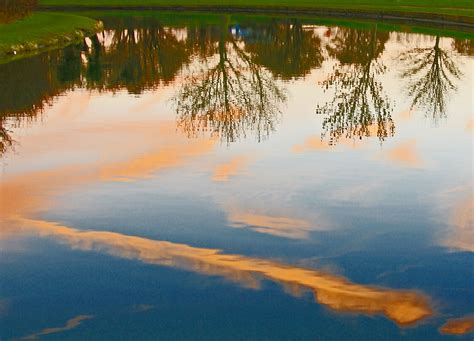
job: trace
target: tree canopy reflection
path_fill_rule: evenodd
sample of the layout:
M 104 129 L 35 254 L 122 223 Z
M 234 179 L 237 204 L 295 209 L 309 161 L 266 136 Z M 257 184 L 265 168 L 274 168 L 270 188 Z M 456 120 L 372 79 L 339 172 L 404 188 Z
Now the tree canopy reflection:
M 21 18 L 29 14 L 37 5 L 38 1 L 36 0 L 0 0 L 0 23 L 7 23 Z
M 299 77 L 303 77 L 310 73 L 313 69 L 320 67 L 324 59 L 321 43 L 321 38 L 311 29 L 305 29 L 301 21 L 297 19 L 292 19 L 281 22 L 273 20 L 269 25 L 261 25 L 257 26 L 244 38 L 246 43 L 246 49 L 253 54 L 253 59 L 257 64 L 265 66 L 277 77 L 287 80 Z
M 268 20 L 249 25 L 234 25 L 224 16 L 220 24 L 190 23 L 169 27 L 156 18 L 113 17 L 105 20 L 106 30 L 88 39 L 81 44 L 0 65 L 0 123 L 1 155 L 15 144 L 10 132 L 18 125 L 35 119 L 57 96 L 76 88 L 111 92 L 124 91 L 135 94 L 173 84 L 178 87 L 174 100 L 179 125 L 190 137 L 205 132 L 213 134 L 229 144 L 253 132 L 259 141 L 268 136 L 275 128 L 286 93 L 276 79 L 285 81 L 307 76 L 313 70 L 320 67 L 325 59 L 335 59 L 337 63 L 327 79 L 321 83 L 330 99 L 318 106 L 317 111 L 323 118 L 323 137 L 328 136 L 332 145 L 342 137 L 353 138 L 377 136 L 381 141 L 394 134 L 395 128 L 392 116 L 392 102 L 385 93 L 380 77 L 387 70 L 381 58 L 390 34 L 386 31 L 378 31 L 376 24 L 370 29 L 330 28 L 324 36 L 321 31 L 304 25 L 299 19 Z M 414 106 L 422 108 L 435 119 L 445 116 L 447 99 L 455 90 L 455 81 L 461 74 L 454 55 L 472 55 L 472 40 L 454 39 L 449 47 L 438 36 L 432 47 L 411 49 L 401 55 L 403 69 L 402 77 L 409 80 L 408 91 Z
M 394 135 L 395 128 L 392 116 L 392 105 L 390 100 L 384 92 L 383 86 L 378 77 L 387 70 L 380 57 L 389 38 L 388 32 L 378 32 L 376 25 L 370 30 L 360 30 L 348 28 L 338 28 L 332 37 L 328 49 L 329 55 L 337 59 L 339 63 L 333 67 L 333 72 L 321 84 L 325 90 L 331 89 L 335 92 L 333 98 L 322 105 L 318 105 L 317 110 L 318 114 L 324 115 L 323 126 L 323 136 L 329 135 L 330 144 L 335 144 L 341 137 L 352 138 L 368 137 L 375 133 L 382 142 L 386 137 Z
M 53 98 L 68 90 L 80 84 L 77 78 L 66 76 L 70 71 L 69 65 L 70 47 L 66 49 L 45 54 L 26 59 L 21 59 L 8 64 L 0 65 L 0 106 L 0 157 L 14 146 L 14 139 L 12 136 L 12 129 L 28 122 L 34 121 L 47 105 L 51 103 Z M 57 68 L 52 66 L 57 64 Z
M 7 128 L 3 118 L 0 117 L 0 155 L 4 154 L 6 152 L 11 148 L 12 148 L 14 142 L 12 137 L 11 135 L 11 131 Z
M 174 99 L 179 124 L 191 137 L 203 131 L 209 131 L 228 143 L 234 142 L 242 136 L 246 136 L 246 131 L 251 130 L 255 132 L 258 141 L 266 137 L 274 128 L 275 121 L 279 111 L 278 105 L 286 99 L 284 92 L 276 83 L 271 73 L 252 60 L 251 56 L 245 49 L 245 44 L 229 32 L 227 23 L 225 21 L 220 27 L 218 35 L 214 36 L 211 31 L 208 41 L 215 42 L 216 49 L 215 54 L 202 60 L 201 65 L 197 70 L 190 68 L 183 84 Z
M 457 89 L 454 80 L 460 78 L 462 74 L 453 57 L 452 52 L 442 48 L 440 45 L 440 37 L 436 36 L 433 47 L 411 49 L 401 54 L 399 59 L 402 64 L 407 66 L 402 72 L 400 77 L 408 79 L 408 85 L 407 89 L 412 101 L 411 108 L 418 107 L 425 110 L 427 116 L 430 116 L 435 122 L 446 116 L 446 110 L 447 100 L 450 94 Z
M 460 54 L 469 56 L 473 56 L 474 54 L 474 40 L 468 39 L 454 39 L 452 45 L 455 50 Z
M 86 67 L 83 73 L 88 79 L 86 86 L 91 89 L 100 90 L 118 90 L 124 88 L 130 93 L 139 94 L 145 90 L 155 88 L 161 84 L 168 84 L 173 81 L 181 67 L 189 61 L 190 52 L 185 43 L 179 40 L 172 30 L 159 24 L 149 27 L 124 27 L 111 31 L 105 31 L 91 38 L 91 46 L 85 54 Z M 104 41 L 110 41 L 109 45 L 105 46 Z

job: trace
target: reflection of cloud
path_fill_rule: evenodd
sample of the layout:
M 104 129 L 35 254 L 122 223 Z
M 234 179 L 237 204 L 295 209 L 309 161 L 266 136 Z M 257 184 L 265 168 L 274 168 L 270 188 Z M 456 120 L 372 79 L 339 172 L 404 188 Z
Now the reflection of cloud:
M 295 153 L 300 153 L 310 151 L 327 150 L 331 147 L 330 146 L 327 142 L 318 137 L 309 137 L 309 138 L 305 140 L 303 144 L 293 146 L 292 151 Z
M 228 218 L 232 227 L 240 228 L 249 226 L 253 230 L 260 233 L 265 233 L 281 237 L 296 239 L 307 239 L 310 231 L 314 230 L 314 226 L 309 221 L 287 217 L 279 216 L 273 216 L 239 212 L 231 212 Z
M 238 175 L 244 167 L 246 167 L 249 161 L 249 158 L 245 156 L 238 156 L 229 161 L 229 162 L 217 165 L 214 171 L 213 180 L 216 181 L 228 181 L 230 177 Z
M 207 140 L 193 140 L 184 144 L 176 143 L 160 148 L 155 152 L 147 154 L 141 157 L 132 157 L 127 161 L 91 164 L 80 166 L 58 167 L 51 170 L 33 172 L 6 178 L 0 182 L 0 219 L 5 220 L 17 216 L 30 216 L 44 210 L 48 209 L 55 195 L 62 194 L 71 188 L 76 188 L 86 184 L 101 181 L 131 180 L 148 176 L 154 172 L 166 168 L 180 166 L 190 158 L 206 153 L 212 149 L 214 142 Z M 3 238 L 8 231 L 8 226 L 2 224 L 0 232 Z
M 354 149 L 359 148 L 365 144 L 365 141 L 362 141 L 358 138 L 352 138 L 344 136 L 340 136 L 337 140 L 337 143 L 331 140 L 325 140 L 320 137 L 316 136 L 310 136 L 301 144 L 297 144 L 292 147 L 292 153 L 300 153 L 312 151 L 320 151 L 333 150 L 336 146 L 343 146 Z M 377 136 L 379 127 L 374 124 L 372 124 L 365 127 L 367 137 L 373 136 Z M 357 136 L 355 130 L 352 134 L 353 136 Z
M 139 102 L 131 108 L 130 112 L 135 114 L 138 113 L 144 113 L 152 111 L 154 107 L 160 103 L 162 101 L 163 101 L 166 93 L 163 88 L 159 90 L 161 91 L 154 91 L 144 96 L 143 95 L 137 99 L 135 100 Z
M 312 136 L 306 139 L 303 144 L 295 145 L 293 146 L 292 151 L 295 153 L 300 153 L 312 151 L 320 151 L 333 150 L 336 146 L 331 144 L 331 142 L 324 140 L 319 137 Z M 355 149 L 359 147 L 359 144 L 363 144 L 363 140 L 356 144 L 356 140 L 350 138 L 340 137 L 337 141 L 337 146 L 344 146 Z
M 370 201 L 376 200 L 375 195 L 377 191 L 380 191 L 380 189 L 383 185 L 377 182 L 370 182 L 372 183 L 355 184 L 351 184 L 338 188 L 336 188 L 326 195 L 328 195 L 328 199 L 336 201 L 348 201 L 353 203 L 357 203 L 358 205 L 362 205 Z
M 60 333 L 66 331 L 76 328 L 84 321 L 90 319 L 91 319 L 95 316 L 87 315 L 79 315 L 67 321 L 65 326 L 61 327 L 48 328 L 44 329 L 39 332 L 26 336 L 21 339 L 26 340 L 32 340 L 36 339 L 40 336 L 56 333 Z
M 49 171 L 40 171 L 17 176 L 4 181 L 0 182 L 0 219 L 6 222 L 10 219 L 16 216 L 30 216 L 49 208 L 51 204 L 51 197 L 68 189 L 72 186 L 80 186 L 94 179 L 94 175 L 83 168 L 77 167 L 67 167 Z M 1 225 L 1 236 L 5 237 L 9 230 L 16 227 L 5 223 Z
M 422 164 L 421 158 L 419 156 L 416 150 L 416 140 L 411 140 L 406 142 L 405 142 L 388 151 L 387 158 L 392 161 L 402 166 L 409 167 L 420 167 Z
M 19 223 L 40 236 L 53 238 L 75 249 L 99 251 L 115 256 L 127 259 L 135 259 L 147 263 L 173 267 L 190 270 L 202 274 L 220 276 L 250 287 L 257 287 L 260 278 L 271 280 L 290 287 L 301 287 L 314 292 L 315 298 L 318 302 L 338 312 L 357 313 L 371 315 L 383 315 L 400 325 L 412 324 L 433 314 L 432 310 L 426 298 L 421 294 L 413 291 L 388 289 L 351 283 L 346 279 L 311 269 L 307 269 L 267 260 L 236 255 L 222 254 L 218 249 L 198 248 L 186 245 L 103 231 L 83 231 L 49 222 L 25 219 L 20 219 Z
M 455 319 L 450 319 L 439 329 L 441 333 L 446 334 L 460 335 L 467 334 L 474 330 L 474 314 L 469 316 L 463 317 Z
M 389 271 L 385 271 L 377 275 L 377 279 L 385 278 L 393 275 L 398 276 L 408 271 L 409 270 L 416 268 L 420 268 L 422 266 L 418 265 L 404 265 L 394 270 Z
M 408 121 L 412 119 L 413 115 L 413 110 L 409 109 L 407 110 L 401 111 L 398 115 L 399 121 Z
M 467 199 L 459 203 L 454 209 L 450 224 L 452 227 L 448 237 L 443 241 L 443 245 L 457 250 L 474 252 L 474 197 L 470 196 Z
M 145 304 L 135 304 L 137 305 L 133 305 L 131 311 L 133 313 L 139 313 L 148 311 L 153 309 L 154 307 L 153 305 Z
M 471 119 L 466 126 L 466 131 L 469 132 L 474 132 L 474 119 Z
M 188 144 L 172 146 L 172 148 L 165 148 L 155 153 L 148 154 L 129 160 L 105 166 L 100 170 L 102 179 L 116 181 L 129 181 L 135 178 L 143 178 L 151 175 L 151 173 L 164 168 L 179 166 L 186 158 L 199 155 L 204 154 L 210 151 L 214 145 L 214 141 L 210 140 L 195 140 Z
M 91 96 L 91 92 L 79 90 L 73 91 L 68 91 L 61 101 L 58 105 L 57 109 L 61 114 L 60 120 L 64 122 L 69 121 L 78 117 L 85 112 L 90 104 Z

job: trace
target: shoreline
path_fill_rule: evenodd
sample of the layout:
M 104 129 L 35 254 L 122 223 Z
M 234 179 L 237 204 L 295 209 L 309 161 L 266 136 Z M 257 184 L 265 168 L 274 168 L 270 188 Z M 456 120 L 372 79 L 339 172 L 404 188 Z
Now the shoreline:
M 177 5 L 168 6 L 160 5 L 117 6 L 113 5 L 40 5 L 38 9 L 42 11 L 61 12 L 104 11 L 112 10 L 117 11 L 156 11 L 179 12 L 198 12 L 238 14 L 253 14 L 319 16 L 330 18 L 353 19 L 363 19 L 404 23 L 421 24 L 425 24 L 433 26 L 463 29 L 474 34 L 474 18 L 469 16 L 444 15 L 440 15 L 432 13 L 424 13 L 392 11 L 353 9 L 347 10 L 325 8 L 289 7 L 229 6 L 199 6 Z
M 17 41 L 7 43 L 0 41 L 0 65 L 19 59 L 28 57 L 45 51 L 64 47 L 71 44 L 79 42 L 85 37 L 100 31 L 103 27 L 103 23 L 86 15 L 82 16 L 81 12 L 94 11 L 100 12 L 113 11 L 123 12 L 130 11 L 158 12 L 193 13 L 258 15 L 264 15 L 309 17 L 332 20 L 357 20 L 376 21 L 382 23 L 392 23 L 437 29 L 451 30 L 460 34 L 467 34 L 468 39 L 474 39 L 474 18 L 464 16 L 462 21 L 454 21 L 450 15 L 443 16 L 422 12 L 420 16 L 415 16 L 409 12 L 404 13 L 357 10 L 350 10 L 346 11 L 321 8 L 297 8 L 271 7 L 219 6 L 166 6 L 160 5 L 138 6 L 107 6 L 101 5 L 97 6 L 83 5 L 79 6 L 73 5 L 69 6 L 59 5 L 40 5 L 36 14 L 66 16 L 75 16 L 91 21 L 86 27 L 70 27 L 69 32 L 58 32 L 27 39 L 23 37 Z M 4 24 L 8 27 L 12 24 Z M 96 22 L 92 26 L 92 21 Z
M 5 38 L 0 38 L 0 64 L 8 63 L 18 59 L 24 58 L 50 50 L 65 47 L 71 44 L 81 42 L 84 38 L 97 32 L 103 29 L 103 23 L 94 19 L 72 15 L 65 13 L 39 12 L 35 12 L 29 16 L 10 24 L 4 24 L 0 25 L 0 34 Z M 58 27 L 45 27 L 46 20 L 53 20 Z M 16 32 L 18 32 L 18 36 L 14 37 Z M 63 22 L 58 24 L 58 20 Z

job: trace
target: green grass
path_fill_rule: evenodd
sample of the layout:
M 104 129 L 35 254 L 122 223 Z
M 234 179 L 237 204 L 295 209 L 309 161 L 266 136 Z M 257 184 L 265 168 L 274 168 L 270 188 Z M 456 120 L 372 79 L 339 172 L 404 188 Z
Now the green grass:
M 54 46 L 60 46 L 77 40 L 84 37 L 84 32 L 93 32 L 97 28 L 97 21 L 86 17 L 70 14 L 37 12 L 27 17 L 9 24 L 0 24 L 0 61 L 5 59 L 16 51 L 16 56 L 21 56 L 25 54 L 39 51 Z M 12 55 L 9 59 L 14 58 Z
M 454 19 L 457 17 L 474 18 L 474 0 L 40 0 L 40 5 L 55 6 L 98 6 L 102 7 L 113 6 L 127 7 L 134 6 L 185 6 L 191 8 L 197 8 L 201 6 L 216 7 L 253 7 L 263 9 L 279 8 L 312 9 L 328 9 L 358 11 L 392 13 L 396 12 L 416 16 L 417 14 L 432 15 L 438 17 L 450 17 Z

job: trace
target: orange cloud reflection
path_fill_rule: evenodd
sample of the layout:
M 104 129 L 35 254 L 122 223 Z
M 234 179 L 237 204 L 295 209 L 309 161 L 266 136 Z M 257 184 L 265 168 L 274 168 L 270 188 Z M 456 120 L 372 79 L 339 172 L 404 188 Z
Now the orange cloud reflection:
M 223 182 L 221 181 L 228 181 L 230 177 L 238 175 L 244 167 L 246 167 L 249 161 L 249 158 L 245 156 L 239 156 L 234 158 L 227 163 L 221 164 L 216 167 L 214 171 L 213 181 Z
M 300 144 L 293 146 L 292 151 L 295 153 L 302 153 L 308 151 L 312 151 L 327 150 L 331 147 L 330 146 L 327 141 L 323 141 L 321 138 L 317 137 L 310 137 L 305 140 L 303 144 Z
M 474 330 L 474 314 L 469 316 L 463 317 L 456 319 L 450 319 L 439 329 L 441 333 L 445 334 L 460 335 L 468 334 Z
M 65 326 L 61 327 L 47 328 L 42 330 L 42 331 L 20 338 L 23 340 L 34 340 L 41 336 L 57 333 L 59 333 L 73 329 L 78 327 L 82 322 L 83 321 L 90 319 L 91 319 L 95 316 L 87 315 L 79 315 L 67 321 Z
M 309 221 L 287 217 L 279 216 L 273 216 L 249 213 L 235 212 L 231 212 L 228 218 L 231 222 L 231 226 L 238 228 L 241 228 L 249 226 L 253 230 L 260 233 L 265 233 L 281 237 L 295 239 L 305 239 L 309 237 L 309 232 L 315 229 L 314 227 Z
M 416 140 L 410 140 L 390 150 L 387 155 L 388 159 L 402 166 L 415 167 L 419 167 L 423 164 L 416 150 Z
M 410 109 L 407 110 L 399 112 L 398 117 L 400 121 L 408 121 L 412 119 L 413 115 L 413 111 Z
M 447 238 L 442 242 L 446 246 L 458 250 L 474 252 L 474 197 L 471 196 L 460 203 L 455 207 L 451 221 L 452 228 Z
M 310 136 L 301 144 L 294 145 L 292 148 L 292 153 L 301 153 L 313 151 L 321 151 L 334 150 L 338 146 L 344 146 L 349 148 L 356 149 L 360 148 L 366 143 L 357 138 L 341 137 L 336 142 L 330 141 L 325 140 L 320 137 L 316 136 Z M 377 136 L 377 131 L 378 127 L 375 125 L 371 125 L 366 128 L 369 136 Z
M 132 157 L 127 160 L 119 162 L 103 161 L 81 165 L 59 167 L 48 170 L 25 173 L 14 176 L 6 176 L 0 183 L 0 220 L 6 221 L 17 216 L 29 217 L 44 211 L 51 207 L 55 198 L 59 195 L 88 184 L 103 181 L 121 181 L 147 177 L 157 171 L 168 168 L 180 166 L 193 157 L 207 153 L 213 148 L 215 141 L 209 140 L 193 140 L 188 142 L 168 144 L 141 157 Z M 15 229 L 14 225 L 5 223 L 0 225 L 0 236 L 4 237 Z
M 67 191 L 68 189 L 78 187 L 94 180 L 96 176 L 93 171 L 88 170 L 83 167 L 66 167 L 53 170 L 33 172 L 9 178 L 5 181 L 0 182 L 0 221 L 5 222 L 0 225 L 0 232 L 2 237 L 16 228 L 14 224 L 13 225 L 5 223 L 10 219 L 21 216 L 31 216 L 48 209 L 52 204 L 52 198 Z
M 471 119 L 466 126 L 466 131 L 470 132 L 474 132 L 474 119 Z
M 220 250 L 207 248 L 199 248 L 186 245 L 103 231 L 83 231 L 49 222 L 20 218 L 19 222 L 26 229 L 40 236 L 52 238 L 75 249 L 100 252 L 127 259 L 139 260 L 146 263 L 180 268 L 203 274 L 223 277 L 249 287 L 257 287 L 261 279 L 271 280 L 286 286 L 298 286 L 313 291 L 316 301 L 338 312 L 372 315 L 383 315 L 400 325 L 412 324 L 433 314 L 433 311 L 426 297 L 418 292 L 405 290 L 392 290 L 373 286 L 353 284 L 346 279 L 312 269 L 297 267 L 274 261 L 236 255 L 222 254 Z
M 188 144 L 179 145 L 175 145 L 171 148 L 164 148 L 157 152 L 144 155 L 133 159 L 104 166 L 100 171 L 102 180 L 123 181 L 129 181 L 138 178 L 144 178 L 161 169 L 178 166 L 183 163 L 184 159 L 195 156 L 204 154 L 211 151 L 215 142 L 211 140 L 198 140 L 192 141 Z

